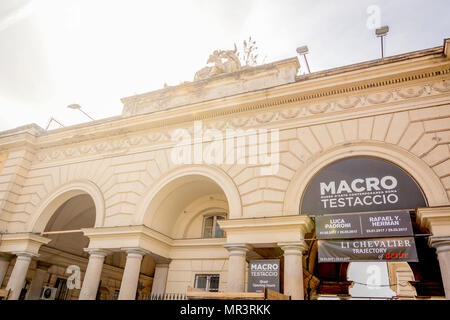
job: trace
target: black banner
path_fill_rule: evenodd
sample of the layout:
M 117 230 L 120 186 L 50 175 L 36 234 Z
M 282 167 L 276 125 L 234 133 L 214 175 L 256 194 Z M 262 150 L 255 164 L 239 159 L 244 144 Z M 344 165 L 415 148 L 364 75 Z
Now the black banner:
M 369 213 L 338 215 L 330 215 L 318 216 L 315 218 L 316 232 L 317 239 L 342 239 L 383 237 L 406 236 L 413 236 L 413 231 L 409 212 L 383 212 L 381 213 Z
M 384 261 L 396 262 L 401 261 L 414 262 L 418 261 L 415 243 L 413 237 L 399 237 L 395 238 L 356 239 L 350 240 L 318 240 L 318 255 L 319 263 L 340 262 L 365 261 L 375 261 L 379 262 Z
M 248 292 L 263 292 L 264 287 L 265 288 L 278 292 L 280 292 L 280 259 L 266 259 L 264 260 L 253 260 L 249 261 L 249 273 Z
M 343 159 L 335 162 L 322 169 L 310 182 L 302 197 L 300 213 L 314 215 L 360 212 L 366 212 L 413 209 L 426 206 L 426 201 L 420 188 L 411 176 L 399 167 L 387 161 L 376 158 L 359 156 Z

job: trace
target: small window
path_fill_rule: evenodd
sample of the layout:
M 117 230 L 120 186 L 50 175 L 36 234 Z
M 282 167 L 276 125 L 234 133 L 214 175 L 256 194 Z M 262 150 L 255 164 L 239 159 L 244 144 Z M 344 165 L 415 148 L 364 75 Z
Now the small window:
M 223 238 L 224 236 L 224 231 L 222 230 L 217 222 L 219 220 L 225 220 L 225 216 L 219 215 L 213 215 L 209 216 L 206 216 L 204 220 L 203 237 L 206 238 Z
M 219 286 L 219 278 L 220 278 L 218 274 L 203 274 L 201 275 L 197 275 L 196 274 L 194 287 L 200 289 L 211 292 L 218 292 Z

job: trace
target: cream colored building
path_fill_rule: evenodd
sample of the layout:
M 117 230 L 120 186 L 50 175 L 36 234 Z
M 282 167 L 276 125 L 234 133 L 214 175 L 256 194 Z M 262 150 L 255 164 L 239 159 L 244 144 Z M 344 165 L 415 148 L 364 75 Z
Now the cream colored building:
M 296 57 L 256 67 L 247 68 L 122 99 L 124 112 L 118 116 L 64 128 L 46 131 L 34 124 L 0 132 L 0 286 L 12 290 L 10 299 L 19 299 L 22 288 L 25 299 L 39 299 L 43 286 L 58 287 L 58 297 L 62 299 L 127 299 L 144 298 L 151 294 L 184 294 L 188 286 L 196 286 L 199 281 L 222 291 L 246 291 L 248 278 L 247 260 L 279 257 L 282 261 L 282 291 L 293 299 L 315 298 L 345 292 L 345 265 L 333 276 L 316 263 L 317 244 L 309 240 L 314 238 L 314 222 L 308 213 L 300 212 L 302 196 L 310 180 L 327 165 L 348 157 L 365 156 L 386 160 L 401 168 L 415 180 L 426 198 L 427 206 L 414 210 L 414 226 L 428 236 L 427 248 L 417 247 L 428 258 L 415 268 L 405 262 L 388 262 L 390 284 L 398 299 L 418 299 L 429 296 L 450 298 L 450 40 L 446 39 L 443 46 L 319 72 L 298 76 L 299 63 Z M 173 139 L 173 131 L 181 129 L 195 137 L 197 123 L 204 132 L 225 135 L 226 130 L 276 130 L 279 135 L 279 169 L 267 174 L 262 169 L 266 164 L 251 161 L 249 151 L 240 158 L 237 145 L 233 149 L 238 155 L 235 162 L 211 163 L 196 161 L 175 164 L 172 153 L 178 142 Z M 72 275 L 65 270 L 72 265 L 81 267 L 81 288 L 68 290 L 65 281 Z M 195 161 L 198 143 L 194 138 L 188 146 Z M 251 147 L 251 139 L 244 139 L 248 151 Z M 321 278 L 323 274 L 330 274 L 330 279 Z M 203 142 L 203 150 L 207 149 L 208 142 Z

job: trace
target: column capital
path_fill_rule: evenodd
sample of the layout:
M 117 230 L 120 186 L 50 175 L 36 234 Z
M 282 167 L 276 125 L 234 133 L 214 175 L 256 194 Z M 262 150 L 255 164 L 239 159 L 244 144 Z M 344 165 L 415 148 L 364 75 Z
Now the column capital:
M 288 242 L 278 243 L 278 246 L 284 251 L 284 255 L 292 255 L 290 254 L 297 255 L 302 255 L 304 251 L 305 251 L 309 248 L 308 247 L 305 242 L 306 241 L 300 241 L 296 242 Z
M 129 248 L 121 248 L 121 250 L 126 252 L 127 254 L 127 256 L 134 257 L 141 257 L 141 259 L 144 255 L 148 255 L 152 253 L 151 252 L 142 248 L 138 247 L 131 247 Z
M 157 268 L 169 268 L 169 263 L 156 263 L 155 266 Z
M 240 243 L 238 244 L 226 244 L 222 245 L 228 250 L 230 255 L 246 255 L 248 251 L 252 250 L 252 248 L 251 246 L 247 244 Z
M 431 236 L 428 241 L 429 246 L 435 248 L 437 253 L 446 251 L 450 251 L 450 236 L 446 237 L 441 237 Z
M 416 221 L 422 229 L 426 229 L 435 236 L 439 237 L 443 237 L 450 236 L 450 206 L 439 206 L 441 207 L 436 207 L 416 208 Z
M 172 259 L 167 258 L 155 255 L 156 254 L 151 254 L 152 257 L 155 262 L 156 267 L 157 266 L 161 266 L 161 267 L 165 265 L 165 266 L 169 266 L 172 260 Z
M 98 248 L 84 248 L 84 251 L 88 253 L 89 253 L 90 257 L 99 257 L 103 258 L 112 253 L 110 250 Z
M 32 258 L 39 257 L 39 254 L 31 252 L 25 251 L 16 251 L 11 253 L 17 256 L 17 259 L 27 259 L 31 260 Z

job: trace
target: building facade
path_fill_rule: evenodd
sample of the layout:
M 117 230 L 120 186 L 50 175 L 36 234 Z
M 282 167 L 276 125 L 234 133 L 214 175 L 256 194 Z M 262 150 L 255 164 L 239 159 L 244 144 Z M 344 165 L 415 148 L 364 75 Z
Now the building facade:
M 418 263 L 390 262 L 385 264 L 393 297 L 399 299 L 450 298 L 450 40 L 446 39 L 443 46 L 349 66 L 298 76 L 299 66 L 297 57 L 259 66 L 226 68 L 209 67 L 194 81 L 122 99 L 124 106 L 122 115 L 64 128 L 46 131 L 34 124 L 0 132 L 0 286 L 11 290 L 10 299 L 39 299 L 44 286 L 57 288 L 56 299 L 143 299 L 150 295 L 183 294 L 189 286 L 212 290 L 238 292 L 247 291 L 249 259 L 281 258 L 281 291 L 295 299 L 316 299 L 322 296 L 348 297 L 349 288 L 355 285 L 347 277 L 348 263 L 319 264 L 313 214 L 303 200 L 312 180 L 327 168 L 345 159 L 379 159 L 402 170 L 418 186 L 424 201 L 413 205 L 418 198 L 412 193 L 400 207 L 391 207 L 386 197 L 384 210 L 409 210 L 417 238 Z M 76 279 L 78 269 L 80 273 L 79 287 L 67 288 L 67 279 Z

